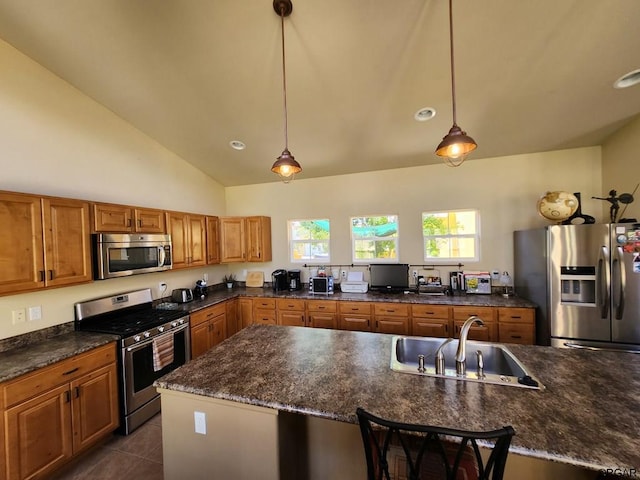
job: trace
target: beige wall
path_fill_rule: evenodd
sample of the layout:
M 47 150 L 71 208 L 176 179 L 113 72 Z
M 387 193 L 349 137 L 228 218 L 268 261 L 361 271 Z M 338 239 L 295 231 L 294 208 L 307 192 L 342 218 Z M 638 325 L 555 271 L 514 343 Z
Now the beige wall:
M 421 212 L 430 210 L 478 208 L 481 218 L 481 253 L 479 262 L 465 264 L 464 269 L 495 269 L 513 271 L 512 234 L 514 230 L 544 226 L 549 223 L 537 213 L 536 204 L 539 197 L 547 191 L 558 190 L 582 193 L 583 211 L 601 220 L 600 203 L 590 198 L 601 190 L 601 153 L 599 147 L 577 149 L 470 161 L 458 168 L 436 165 L 305 180 L 302 176 L 290 184 L 275 183 L 226 188 L 227 212 L 231 215 L 266 214 L 272 217 L 273 263 L 260 268 L 269 276 L 273 268 L 302 268 L 289 262 L 287 246 L 287 220 L 306 218 L 329 218 L 331 222 L 331 264 L 351 264 L 349 217 L 357 215 L 399 214 L 400 262 L 423 265 L 421 222 Z M 308 270 L 303 268 L 303 279 L 308 279 Z M 242 276 L 244 265 L 236 271 Z M 442 274 L 450 269 L 441 268 Z
M 2 70 L 0 81 L 0 141 L 2 152 L 0 159 L 0 190 L 6 190 L 162 208 L 217 215 L 225 212 L 223 187 L 118 117 L 7 44 L 0 40 L 0 63 Z M 42 292 L 0 297 L 0 339 L 73 320 L 73 304 L 78 301 L 137 288 L 154 287 L 154 296 L 158 296 L 157 283 L 166 280 L 169 289 L 190 286 L 206 271 L 211 274 L 210 280 L 218 279 L 227 271 L 225 266 L 213 268 L 155 274 L 96 282 L 88 285 L 55 289 Z M 43 319 L 12 326 L 11 310 L 41 305 Z
M 640 170 L 638 166 L 640 162 L 640 115 L 632 122 L 609 137 L 602 146 L 603 167 L 602 188 L 602 193 L 596 196 L 607 197 L 610 190 L 616 190 L 618 194 L 625 193 L 632 193 L 640 181 Z M 640 219 L 640 187 L 635 196 L 635 201 L 629 205 L 624 213 L 620 218 L 633 218 Z M 609 202 L 603 202 L 604 217 L 608 222 L 609 214 Z M 620 214 L 625 206 L 621 205 Z

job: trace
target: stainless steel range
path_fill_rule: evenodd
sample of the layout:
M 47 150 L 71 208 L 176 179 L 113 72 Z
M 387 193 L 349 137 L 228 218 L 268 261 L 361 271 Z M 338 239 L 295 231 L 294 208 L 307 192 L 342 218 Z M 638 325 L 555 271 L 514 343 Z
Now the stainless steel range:
M 152 385 L 155 380 L 184 364 L 190 360 L 189 315 L 182 311 L 153 308 L 151 289 L 144 289 L 106 297 L 99 298 L 75 304 L 75 329 L 80 330 L 114 334 L 120 336 L 119 375 L 120 389 L 120 433 L 127 435 L 160 411 L 160 398 L 156 390 Z

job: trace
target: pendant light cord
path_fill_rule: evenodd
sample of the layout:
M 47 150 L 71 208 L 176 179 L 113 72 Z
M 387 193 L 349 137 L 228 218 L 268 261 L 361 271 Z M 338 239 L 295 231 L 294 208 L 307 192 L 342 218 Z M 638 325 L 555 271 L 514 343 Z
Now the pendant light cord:
M 453 28 L 453 21 L 452 4 L 453 0 L 449 0 L 449 9 L 450 51 L 451 78 L 452 88 L 452 99 L 453 121 L 453 125 L 456 126 L 457 125 L 456 104 L 455 75 L 454 68 L 454 51 Z
M 285 13 L 284 6 L 281 6 L 280 11 L 281 24 L 282 38 L 282 62 L 283 84 L 284 111 L 284 117 L 285 149 L 288 150 L 288 125 L 287 102 L 286 72 L 285 59 L 285 44 L 284 21 Z

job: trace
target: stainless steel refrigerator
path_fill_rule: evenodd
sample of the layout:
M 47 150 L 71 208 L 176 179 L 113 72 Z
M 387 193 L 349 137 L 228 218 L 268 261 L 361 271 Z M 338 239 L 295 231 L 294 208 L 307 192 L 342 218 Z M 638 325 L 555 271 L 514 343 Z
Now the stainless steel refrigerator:
M 539 344 L 563 347 L 594 348 L 610 348 L 636 351 L 640 352 L 640 223 L 600 224 L 558 225 L 537 229 L 514 232 L 514 284 L 517 294 L 534 302 L 539 306 L 537 314 L 537 336 Z

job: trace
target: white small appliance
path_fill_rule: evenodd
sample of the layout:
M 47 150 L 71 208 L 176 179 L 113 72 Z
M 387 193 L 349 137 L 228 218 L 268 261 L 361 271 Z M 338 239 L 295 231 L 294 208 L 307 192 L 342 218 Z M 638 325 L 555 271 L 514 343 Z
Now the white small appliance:
M 364 276 L 363 272 L 349 272 L 346 280 L 341 282 L 340 287 L 341 291 L 347 293 L 366 293 L 368 290 L 368 282 L 364 281 Z

